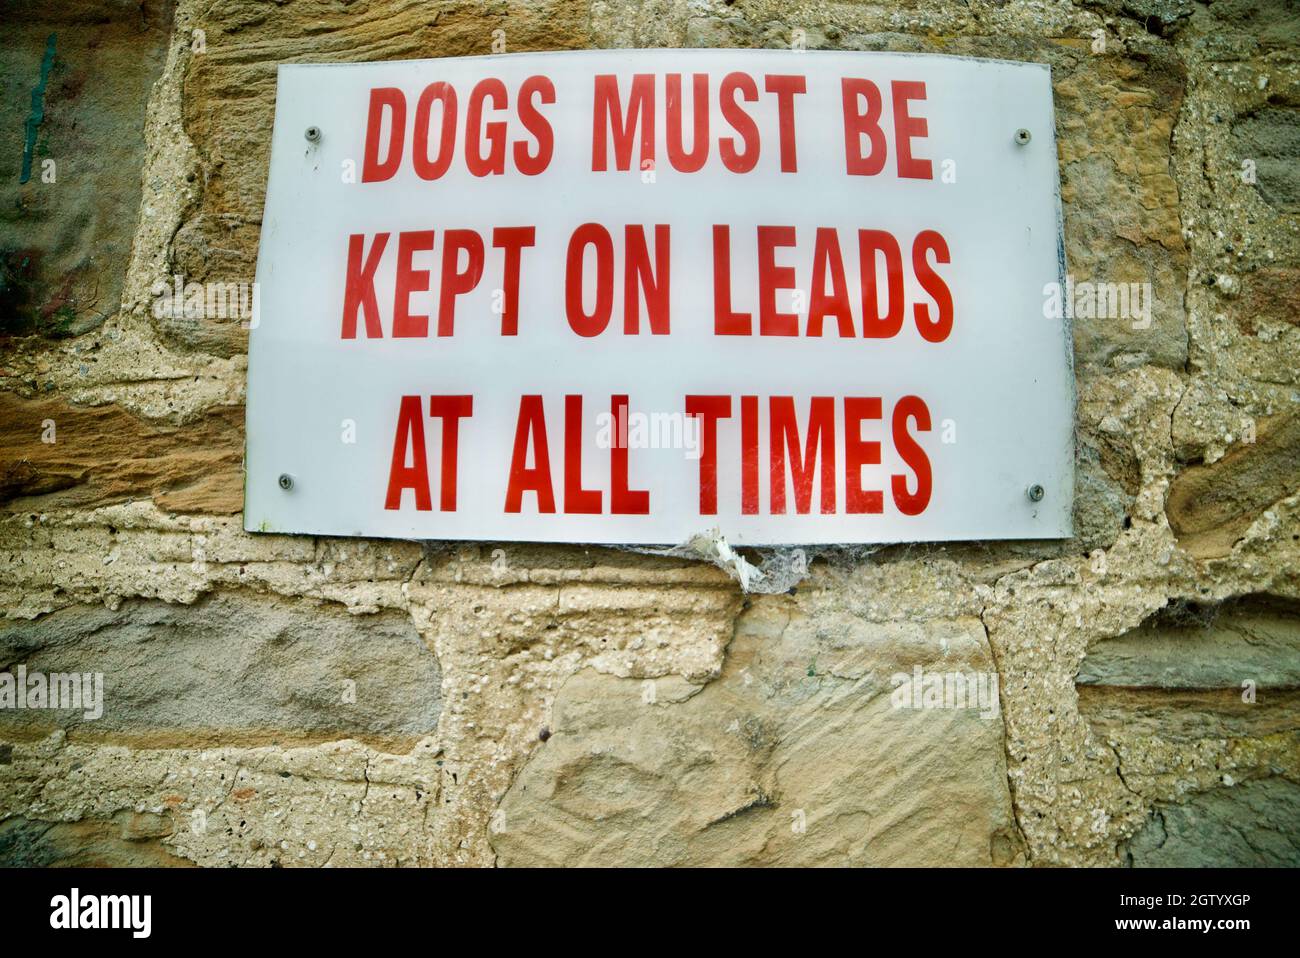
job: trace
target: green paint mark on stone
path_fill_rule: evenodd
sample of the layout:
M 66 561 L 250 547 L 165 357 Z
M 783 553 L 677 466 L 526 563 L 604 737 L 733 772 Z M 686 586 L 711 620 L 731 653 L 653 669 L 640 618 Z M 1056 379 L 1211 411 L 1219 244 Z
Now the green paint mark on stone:
M 33 89 L 31 95 L 31 111 L 26 123 L 26 134 L 20 179 L 20 183 L 26 183 L 30 180 L 38 130 L 44 118 L 44 109 L 43 102 L 48 79 L 54 64 L 57 34 L 52 33 L 48 38 L 41 66 L 39 83 Z

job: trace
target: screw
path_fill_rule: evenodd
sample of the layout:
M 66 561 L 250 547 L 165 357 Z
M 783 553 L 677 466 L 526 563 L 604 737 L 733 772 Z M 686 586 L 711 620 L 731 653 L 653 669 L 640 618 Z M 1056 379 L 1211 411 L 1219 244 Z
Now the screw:
M 1045 497 L 1045 491 L 1042 485 L 1036 483 L 1029 486 L 1026 491 L 1027 498 L 1033 502 L 1039 502 Z
M 321 135 L 321 130 L 316 126 L 309 126 L 305 132 L 305 137 L 307 141 L 314 143 L 319 142 Z
M 293 477 L 286 473 L 280 475 L 278 479 L 279 487 L 283 490 L 288 491 L 292 489 L 294 484 Z
M 1023 146 L 1029 143 L 1031 139 L 1031 134 L 1029 130 L 1022 128 L 1016 131 L 1015 136 L 1015 140 L 1017 144 Z

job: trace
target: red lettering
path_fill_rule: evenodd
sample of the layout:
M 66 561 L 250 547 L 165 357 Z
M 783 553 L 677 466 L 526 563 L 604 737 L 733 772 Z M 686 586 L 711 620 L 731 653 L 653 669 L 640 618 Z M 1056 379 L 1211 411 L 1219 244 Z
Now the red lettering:
M 759 510 L 758 428 L 758 397 L 751 395 L 747 396 L 741 395 L 742 494 L 742 514 L 749 515 L 757 514 Z
M 796 241 L 795 227 L 759 226 L 757 230 L 758 240 L 758 265 L 759 279 L 760 335 L 781 336 L 796 336 L 798 332 L 798 314 L 779 312 L 776 300 L 778 290 L 793 289 L 795 285 L 795 271 L 793 267 L 777 265 L 775 261 L 775 249 L 793 247 Z
M 626 120 L 619 97 L 617 76 L 605 74 L 596 76 L 594 82 L 592 171 L 604 171 L 608 169 L 606 128 L 613 139 L 616 168 L 624 172 L 630 168 L 633 141 L 639 131 L 641 169 L 653 169 L 655 150 L 655 129 L 654 74 L 637 74 L 633 77 Z
M 807 336 L 821 337 L 825 316 L 833 316 L 836 320 L 840 337 L 853 338 L 855 333 L 850 300 L 837 232 L 832 228 L 818 228 L 816 232 L 808 319 Z M 830 274 L 832 289 L 828 295 L 825 288 L 828 269 Z
M 506 123 L 502 121 L 489 122 L 484 129 L 482 119 L 485 100 L 491 98 L 494 109 L 501 110 L 508 106 L 508 96 L 504 82 L 495 78 L 488 78 L 477 83 L 471 92 L 467 114 L 466 165 L 471 174 L 478 178 L 488 175 L 499 175 L 504 172 L 506 152 Z M 484 133 L 490 145 L 487 156 L 482 155 L 480 148 Z
M 628 396 L 615 394 L 612 398 L 612 411 L 615 422 L 615 441 L 611 448 L 611 513 L 626 515 L 645 515 L 649 513 L 649 491 L 629 489 L 629 454 L 626 442 Z
M 576 229 L 568 245 L 566 268 L 566 311 L 570 327 L 581 336 L 594 337 L 604 331 L 611 320 L 614 288 L 613 277 L 613 248 L 611 236 L 604 227 L 595 223 L 586 223 Z M 588 244 L 595 248 L 597 265 L 596 302 L 593 313 L 585 313 L 583 289 L 585 254 Z
M 401 163 L 406 121 L 406 103 L 404 95 L 399 88 L 374 88 L 370 92 L 362 182 L 376 182 L 388 180 L 395 174 Z M 389 114 L 389 138 L 387 154 L 383 160 L 378 159 L 382 130 L 382 120 L 385 109 Z
M 459 419 L 472 416 L 473 397 L 469 395 L 430 396 L 430 415 L 442 420 L 440 500 L 440 511 L 455 512 L 457 505 L 457 492 Z
M 392 335 L 396 338 L 426 337 L 428 330 L 428 316 L 409 314 L 409 298 L 411 293 L 426 291 L 430 288 L 429 271 L 413 269 L 412 261 L 415 251 L 432 251 L 434 243 L 434 231 L 400 232 L 396 276 Z
M 565 395 L 565 440 L 564 513 L 569 514 L 600 514 L 602 510 L 602 496 L 600 490 L 591 490 L 582 488 L 582 395 Z
M 515 142 L 514 147 L 515 165 L 521 173 L 531 176 L 539 174 L 547 168 L 553 154 L 554 139 L 552 127 L 543 115 L 531 103 L 535 94 L 541 103 L 550 104 L 555 103 L 556 95 L 552 82 L 546 76 L 532 76 L 525 80 L 520 88 L 517 109 L 521 123 L 537 140 L 537 154 L 529 154 L 524 142 Z
M 723 117 L 740 136 L 745 145 L 743 151 L 737 151 L 735 138 L 730 137 L 722 138 L 719 143 L 719 152 L 724 166 L 733 173 L 747 173 L 756 166 L 760 153 L 760 139 L 756 123 L 735 100 L 738 92 L 746 102 L 755 102 L 759 95 L 756 83 L 749 75 L 734 71 L 723 79 L 720 89 L 720 106 Z
M 401 396 L 397 427 L 390 468 L 390 475 L 385 506 L 385 510 L 398 510 L 401 506 L 402 491 L 409 488 L 414 491 L 417 511 L 428 511 L 432 508 L 430 494 L 422 406 L 419 396 Z M 408 447 L 412 453 L 412 465 L 406 465 Z
M 836 506 L 835 473 L 834 402 L 833 397 L 815 397 L 811 398 L 808 432 L 804 451 L 800 452 L 798 423 L 792 396 L 772 396 L 769 403 L 770 481 L 771 510 L 773 514 L 784 514 L 786 509 L 786 451 L 790 456 L 790 471 L 793 481 L 796 513 L 805 514 L 811 512 L 812 484 L 815 465 L 820 458 L 820 509 L 822 514 L 834 514 Z
M 750 335 L 752 331 L 752 314 L 733 311 L 731 307 L 730 284 L 730 256 L 729 227 L 724 225 L 714 225 L 713 230 L 715 335 Z
M 900 456 L 916 476 L 916 491 L 909 493 L 906 475 L 896 474 L 891 477 L 891 486 L 895 504 L 903 514 L 911 516 L 921 514 L 929 504 L 932 490 L 932 478 L 930 462 L 924 450 L 908 431 L 908 419 L 915 419 L 919 431 L 929 431 L 931 427 L 930 412 L 921 397 L 910 395 L 902 397 L 894 408 L 892 416 L 893 443 Z
M 703 396 L 689 395 L 685 398 L 686 415 L 699 417 L 701 433 L 701 452 L 699 468 L 699 511 L 701 515 L 715 515 L 717 511 L 717 423 L 720 418 L 729 418 L 731 414 L 731 397 L 724 395 Z
M 624 331 L 628 334 L 639 334 L 640 306 L 642 292 L 646 302 L 648 324 L 653 335 L 667 335 L 670 330 L 670 227 L 664 224 L 654 226 L 655 242 L 654 266 L 651 265 L 644 226 L 628 225 L 625 230 L 624 308 Z
M 887 149 L 886 138 L 880 127 L 882 100 L 878 87 L 871 80 L 845 77 L 842 81 L 842 96 L 845 138 L 846 172 L 850 175 L 875 175 L 881 172 L 886 161 Z M 868 138 L 871 150 L 867 156 L 861 154 L 861 137 L 865 134 Z M 866 98 L 866 112 L 860 112 L 858 107 L 861 96 Z
M 536 493 L 539 513 L 555 513 L 555 503 L 551 475 L 542 397 L 538 395 L 525 395 L 521 397 L 504 512 L 509 513 L 521 512 L 523 493 L 530 491 Z M 526 466 L 531 445 L 534 465 L 531 469 Z
M 476 287 L 482 275 L 484 263 L 484 244 L 478 233 L 472 230 L 452 229 L 444 232 L 444 241 L 438 315 L 438 336 L 452 336 L 454 329 L 455 298 L 459 295 L 472 290 Z M 460 254 L 463 250 L 468 254 L 468 261 L 463 271 L 459 269 Z
M 683 146 L 682 109 L 682 74 L 669 74 L 666 78 L 667 100 L 667 145 L 669 160 L 675 170 L 685 173 L 696 172 L 703 167 L 707 159 L 709 148 L 708 74 L 693 74 L 693 92 L 692 115 L 693 121 L 692 150 L 686 153 Z
M 413 145 L 412 162 L 416 173 L 422 180 L 435 180 L 444 175 L 449 168 L 453 157 L 456 136 L 457 102 L 455 90 L 446 82 L 440 81 L 428 85 L 422 93 L 417 104 Z M 430 129 L 430 114 L 434 100 L 442 102 L 438 157 L 431 160 L 428 153 L 428 141 Z
M 358 306 L 364 311 L 367 338 L 383 338 L 374 285 L 374 278 L 389 236 L 388 232 L 375 235 L 370 251 L 362 265 L 365 238 L 363 234 L 354 234 L 349 237 L 349 246 L 345 285 L 341 338 L 352 339 L 356 338 Z
M 930 160 L 912 158 L 911 139 L 928 136 L 928 124 L 925 118 L 910 116 L 908 105 L 909 100 L 924 100 L 926 96 L 925 83 L 920 81 L 893 81 L 891 86 L 898 173 L 903 178 L 932 179 L 932 165 Z
M 859 230 L 859 247 L 863 308 L 863 336 L 869 338 L 889 338 L 898 334 L 903 323 L 905 306 L 903 298 L 904 283 L 901 251 L 897 241 L 889 232 L 877 230 Z M 888 309 L 884 316 L 880 315 L 877 269 L 877 253 L 884 253 L 886 264 Z
M 914 304 L 914 313 L 916 324 L 923 338 L 930 342 L 941 342 L 949 336 L 953 322 L 953 301 L 950 289 L 928 262 L 927 253 L 934 251 L 936 262 L 947 265 L 950 261 L 949 249 L 942 235 L 932 230 L 925 230 L 918 234 L 913 245 L 912 256 L 913 270 L 919 284 L 935 301 L 937 308 L 937 317 L 931 320 L 929 305 L 921 303 Z
M 493 246 L 504 250 L 503 290 L 504 298 L 501 324 L 502 335 L 511 336 L 518 334 L 519 294 L 522 248 L 535 246 L 535 227 L 498 227 L 493 230 Z
M 778 103 L 780 166 L 782 172 L 797 172 L 797 166 L 794 105 L 794 95 L 806 93 L 805 77 L 796 75 L 770 75 L 765 78 L 765 88 L 767 92 L 777 94 Z
M 846 512 L 850 514 L 878 514 L 883 512 L 883 493 L 878 490 L 865 490 L 862 486 L 862 467 L 866 465 L 879 465 L 881 461 L 881 445 L 879 441 L 866 441 L 861 438 L 861 425 L 864 420 L 880 420 L 882 416 L 882 403 L 880 397 L 846 397 L 844 401 L 845 421 Z

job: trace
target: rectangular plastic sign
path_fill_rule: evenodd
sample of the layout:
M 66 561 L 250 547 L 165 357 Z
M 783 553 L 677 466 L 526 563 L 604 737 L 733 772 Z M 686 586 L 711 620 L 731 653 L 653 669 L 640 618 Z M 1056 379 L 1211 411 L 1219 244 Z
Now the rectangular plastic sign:
M 249 354 L 245 523 L 248 530 L 409 538 L 665 544 L 717 528 L 732 544 L 802 544 L 1067 537 L 1071 531 L 1074 396 L 1068 324 L 1044 306 L 1064 270 L 1050 72 L 1042 65 L 935 56 L 759 50 L 616 50 L 376 63 L 281 66 Z

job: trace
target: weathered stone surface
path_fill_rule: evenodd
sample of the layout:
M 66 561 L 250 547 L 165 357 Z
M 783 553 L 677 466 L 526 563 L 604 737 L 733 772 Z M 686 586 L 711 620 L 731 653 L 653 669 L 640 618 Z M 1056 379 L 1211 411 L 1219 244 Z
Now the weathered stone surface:
M 1202 746 L 1207 741 L 1229 743 L 1233 751 L 1247 751 L 1259 741 L 1271 740 L 1270 749 L 1294 750 L 1300 730 L 1300 693 L 1292 689 L 1249 691 L 1241 687 L 1201 690 L 1132 688 L 1100 685 L 1081 685 L 1078 689 L 1078 712 L 1093 734 L 1114 743 L 1125 743 L 1125 748 L 1148 750 L 1154 741 L 1184 748 Z M 1251 761 L 1250 766 L 1267 767 L 1267 762 Z
M 1191 15 L 1194 5 L 1191 0 L 1084 0 L 1083 6 L 1103 10 L 1108 13 L 1131 17 L 1139 21 L 1146 30 L 1163 35 L 1181 20 Z
M 1157 50 L 1140 55 L 1086 54 L 1054 67 L 1054 88 L 1058 109 L 1058 133 L 1069 274 L 1076 283 L 1147 284 L 1146 314 L 1130 298 L 1128 315 L 1076 315 L 1073 324 L 1077 363 L 1123 365 L 1147 362 L 1178 368 L 1187 360 L 1187 336 L 1181 312 L 1187 257 L 1179 219 L 1179 193 L 1170 165 L 1170 142 L 1186 84 L 1185 66 L 1168 52 Z M 1087 215 L 1068 215 L 1073 210 L 1089 210 Z
M 1178 47 L 1198 75 L 1183 112 L 1174 159 L 1184 193 L 1183 228 L 1194 254 L 1187 292 L 1189 343 L 1189 402 L 1174 423 L 1182 460 L 1214 462 L 1228 450 L 1223 435 L 1240 436 L 1243 418 L 1261 421 L 1294 410 L 1300 370 L 1294 361 L 1298 339 L 1291 296 L 1269 296 L 1279 273 L 1300 268 L 1300 233 L 1294 211 L 1277 202 L 1287 191 L 1292 164 L 1284 171 L 1274 159 L 1287 125 L 1276 116 L 1300 108 L 1300 74 L 1295 65 L 1296 38 L 1300 36 L 1300 13 L 1292 3 L 1231 1 L 1196 10 Z
M 163 509 L 189 513 L 229 514 L 243 510 L 243 407 L 217 407 L 197 421 L 182 426 L 144 421 L 115 406 L 78 407 L 54 399 L 23 401 L 10 393 L 0 392 L 0 510 L 19 512 L 71 507 L 90 508 L 134 498 L 151 498 Z
M 193 863 L 168 851 L 159 840 L 173 831 L 170 821 L 151 814 L 134 814 L 123 810 L 109 820 L 86 820 L 68 823 L 35 821 L 17 817 L 0 821 L 0 867 L 188 867 Z M 140 826 L 145 821 L 153 823 L 142 832 Z
M 1300 13 L 1289 0 L 1215 0 L 1214 4 L 1199 8 L 1194 6 L 1190 31 L 1193 49 L 1202 48 L 1211 60 L 1239 59 L 1281 53 L 1288 59 L 1293 59 Z
M 1293 212 L 1300 210 L 1300 172 L 1296 167 L 1295 159 L 1300 153 L 1300 109 L 1288 106 L 1271 106 L 1238 119 L 1234 125 L 1233 132 L 1238 139 L 1241 152 L 1254 163 L 1254 182 L 1265 201 L 1277 209 Z
M 446 864 L 492 864 L 495 855 L 488 843 L 490 822 L 519 767 L 543 744 L 543 730 L 550 728 L 556 695 L 570 676 L 588 667 L 617 678 L 642 680 L 681 676 L 697 684 L 718 676 L 740 600 L 721 572 L 711 569 L 688 585 L 667 569 L 657 581 L 619 580 L 618 565 L 597 564 L 585 574 L 516 566 L 521 556 L 512 545 L 483 551 L 477 561 L 469 548 L 451 562 L 416 572 L 409 589 L 412 615 L 424 634 L 431 637 L 445 676 L 445 705 L 438 731 L 446 762 L 441 780 L 443 801 L 432 832 Z M 572 550 L 598 561 L 601 550 Z M 522 556 L 533 555 L 535 547 L 523 547 Z
M 13 822 L 8 859 L 63 860 L 82 848 L 94 855 L 119 857 L 123 850 L 112 836 L 135 833 L 138 814 L 158 832 L 170 825 L 167 835 L 130 844 L 136 860 L 161 865 L 164 854 L 211 866 L 344 866 L 427 865 L 435 862 L 428 822 L 439 804 L 442 758 L 427 739 L 400 755 L 376 751 L 349 740 L 313 746 L 203 749 L 133 748 L 69 743 L 61 730 L 39 741 L 14 744 L 11 765 L 0 770 L 0 821 Z M 53 849 L 41 843 L 40 832 L 52 823 L 80 823 L 81 831 L 58 828 Z
M 1209 738 L 1260 739 L 1271 736 L 1293 737 L 1300 728 L 1300 605 L 1264 596 L 1251 596 L 1215 605 L 1176 602 L 1152 615 L 1136 629 L 1091 645 L 1078 671 L 1079 712 L 1093 731 L 1113 740 L 1137 741 L 1145 737 L 1171 742 L 1190 743 Z
M 1167 509 L 1170 524 L 1182 547 L 1198 557 L 1225 555 L 1266 508 L 1279 500 L 1300 492 L 1300 414 L 1292 412 L 1258 424 L 1254 443 L 1240 443 L 1214 464 L 1194 466 L 1179 474 L 1170 487 Z
M 103 717 L 87 720 L 82 710 L 0 710 L 0 736 L 47 734 L 51 728 L 64 728 L 75 738 L 129 740 L 141 745 L 298 742 L 347 737 L 373 742 L 411 744 L 436 730 L 441 704 L 441 671 L 408 617 L 399 614 L 359 617 L 308 602 L 275 601 L 238 594 L 219 594 L 184 607 L 146 601 L 129 601 L 113 612 L 103 607 L 68 608 L 27 624 L 0 626 L 0 661 L 11 674 L 19 663 L 31 672 L 103 673 Z
M 891 702 L 892 676 L 915 668 L 972 674 L 993 669 L 979 620 L 933 621 L 924 627 L 867 623 L 848 617 L 805 621 L 790 604 L 764 599 L 739 620 L 722 675 L 704 688 L 679 679 L 632 681 L 583 671 L 570 678 L 557 695 L 549 738 L 524 768 L 503 800 L 492 838 L 501 865 L 842 865 L 1009 864 L 1021 857 L 1000 750 L 1001 726 L 996 697 L 987 713 L 972 709 L 896 709 Z
M 1161 805 L 1155 810 L 1149 823 L 1132 838 L 1126 850 L 1129 862 L 1136 867 L 1192 868 L 1197 867 L 1295 867 L 1300 864 L 1300 786 L 1284 779 L 1267 779 L 1201 793 L 1178 805 Z
M 64 336 L 89 330 L 117 312 L 139 208 L 145 111 L 150 88 L 161 72 L 174 9 L 171 0 L 130 3 L 107 0 L 53 4 L 24 0 L 0 1 L 0 22 L 5 23 L 4 54 L 0 59 L 0 300 L 0 335 L 39 333 Z
M 1233 313 L 1244 333 L 1256 335 L 1269 329 L 1268 320 L 1275 319 L 1294 325 L 1300 325 L 1300 268 L 1279 266 L 1261 268 L 1244 279 L 1241 299 Z
M 1253 597 L 1207 608 L 1177 604 L 1162 610 L 1136 630 L 1091 645 L 1075 679 L 1079 684 L 1136 688 L 1240 690 L 1242 681 L 1250 680 L 1259 688 L 1300 689 L 1300 605 L 1261 597 Z

